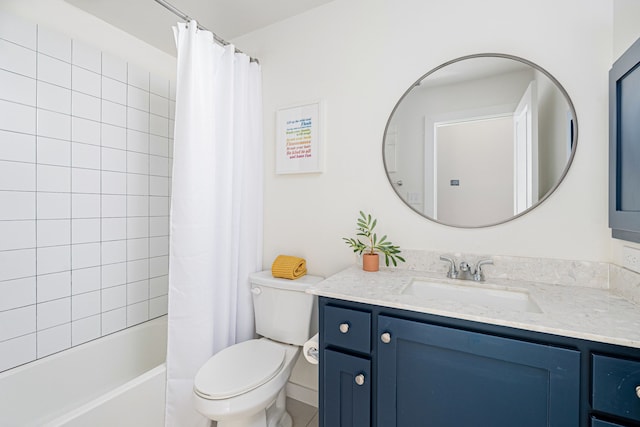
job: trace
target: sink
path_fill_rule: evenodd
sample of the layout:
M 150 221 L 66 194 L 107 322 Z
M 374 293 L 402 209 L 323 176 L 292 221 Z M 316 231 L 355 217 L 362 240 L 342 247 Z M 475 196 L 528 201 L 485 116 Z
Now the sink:
M 480 306 L 502 310 L 538 313 L 542 313 L 541 309 L 530 297 L 529 293 L 523 290 L 508 288 L 501 286 L 471 282 L 467 284 L 459 284 L 440 282 L 427 279 L 413 279 L 411 283 L 404 289 L 403 294 L 421 298 L 426 298 L 434 300 L 444 300 L 463 304 Z

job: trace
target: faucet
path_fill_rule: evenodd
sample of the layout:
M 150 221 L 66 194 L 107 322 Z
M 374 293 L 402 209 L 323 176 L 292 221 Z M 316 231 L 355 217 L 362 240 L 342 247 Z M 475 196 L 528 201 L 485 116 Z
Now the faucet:
M 449 269 L 447 273 L 447 277 L 453 279 L 470 280 L 479 282 L 485 279 L 482 267 L 484 265 L 492 265 L 493 261 L 490 259 L 483 259 L 477 262 L 475 268 L 466 261 L 461 261 L 459 264 L 459 270 L 456 266 L 455 260 L 453 258 L 445 256 L 440 256 L 440 260 L 444 261 L 449 263 Z

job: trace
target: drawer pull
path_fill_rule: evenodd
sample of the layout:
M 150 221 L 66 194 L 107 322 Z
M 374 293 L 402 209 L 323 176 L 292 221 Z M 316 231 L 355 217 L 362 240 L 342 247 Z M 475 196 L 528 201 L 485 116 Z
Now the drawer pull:
M 636 395 L 640 400 L 640 385 L 638 387 L 637 385 L 635 389 L 636 393 Z
M 380 338 L 382 342 L 386 344 L 390 343 L 391 339 L 391 337 L 390 333 L 386 332 L 382 334 L 381 334 Z
M 349 330 L 349 324 L 347 323 L 342 323 L 339 325 L 339 329 L 341 333 L 346 334 Z
M 365 381 L 365 377 L 364 374 L 359 374 L 355 376 L 355 383 L 359 386 L 360 386 L 364 385 Z

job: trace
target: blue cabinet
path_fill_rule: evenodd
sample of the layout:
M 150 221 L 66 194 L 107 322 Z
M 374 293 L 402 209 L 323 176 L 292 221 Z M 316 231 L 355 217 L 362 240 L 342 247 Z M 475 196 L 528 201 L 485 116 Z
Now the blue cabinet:
M 386 427 L 427 425 L 440 427 L 479 426 L 506 427 L 535 427 L 546 426 L 579 427 L 579 401 L 580 355 L 578 351 L 494 336 L 381 315 L 378 319 L 378 336 L 387 335 L 378 345 L 377 364 L 378 368 L 377 425 Z
M 323 426 L 342 427 L 370 427 L 371 401 L 370 360 L 330 350 L 325 350 L 323 360 L 325 364 L 323 379 L 324 385 L 322 399 L 331 410 L 324 413 Z

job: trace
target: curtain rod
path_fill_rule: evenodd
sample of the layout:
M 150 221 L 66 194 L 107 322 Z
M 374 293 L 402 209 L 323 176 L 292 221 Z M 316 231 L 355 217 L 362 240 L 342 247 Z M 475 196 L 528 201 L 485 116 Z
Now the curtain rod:
M 155 2 L 159 4 L 186 22 L 190 22 L 193 18 L 190 17 L 165 0 L 155 0 Z M 230 44 L 230 43 L 215 34 L 214 32 L 199 24 L 198 23 L 197 28 L 201 30 L 208 31 L 213 35 L 214 40 L 222 46 L 226 46 Z M 258 59 L 250 57 L 250 61 L 254 62 L 259 63 Z M 235 52 L 243 54 L 245 53 L 235 47 Z

